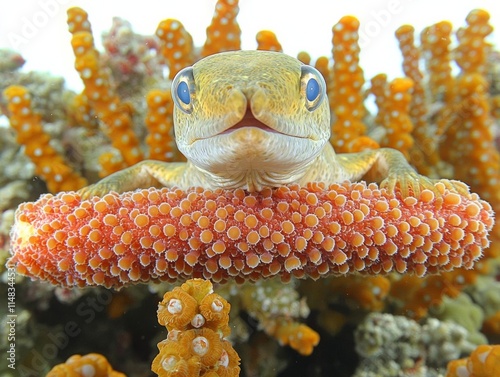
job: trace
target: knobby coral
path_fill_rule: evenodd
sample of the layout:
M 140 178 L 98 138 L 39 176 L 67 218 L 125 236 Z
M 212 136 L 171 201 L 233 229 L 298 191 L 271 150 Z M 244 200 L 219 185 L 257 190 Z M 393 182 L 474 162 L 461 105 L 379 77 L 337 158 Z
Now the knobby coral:
M 230 191 L 149 189 L 82 200 L 78 193 L 66 192 L 56 196 L 44 195 L 37 202 L 21 204 L 12 233 L 12 261 L 20 273 L 66 286 L 102 285 L 120 287 L 132 282 L 148 281 L 152 279 L 171 280 L 199 277 L 219 282 L 253 280 L 279 275 L 286 281 L 292 276 L 318 278 L 325 275 L 358 272 L 377 274 L 393 271 L 422 275 L 461 267 L 470 268 L 488 244 L 487 235 L 493 224 L 491 207 L 473 194 L 468 197 L 449 192 L 443 183 L 436 183 L 435 188 L 443 195 L 437 198 L 431 190 L 425 190 L 417 197 L 402 198 L 399 194 L 390 194 L 373 184 L 359 183 L 345 183 L 326 187 L 322 184 L 311 184 L 303 188 L 296 186 L 268 189 L 254 195 L 242 190 Z
M 67 359 L 66 363 L 59 364 L 53 367 L 45 377 L 66 377 L 70 376 L 75 377 L 85 377 L 89 376 L 96 377 L 126 377 L 125 374 L 113 370 L 106 358 L 99 354 L 93 353 L 82 356 L 78 355 L 74 355 Z
M 165 294 L 158 306 L 157 314 L 159 323 L 167 328 L 168 332 L 167 338 L 158 344 L 159 353 L 152 362 L 152 370 L 160 377 L 186 377 L 207 376 L 234 377 L 239 376 L 240 369 L 239 364 L 240 359 L 230 343 L 225 339 L 231 331 L 228 325 L 230 305 L 224 298 L 213 292 L 212 284 L 208 280 L 192 279 Z

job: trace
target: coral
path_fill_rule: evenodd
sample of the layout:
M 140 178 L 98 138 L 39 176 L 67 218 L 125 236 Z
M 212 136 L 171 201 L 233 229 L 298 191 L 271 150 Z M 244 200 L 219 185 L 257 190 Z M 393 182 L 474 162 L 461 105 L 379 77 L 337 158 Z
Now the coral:
M 414 28 L 410 25 L 404 25 L 396 30 L 396 36 L 399 42 L 399 46 L 403 56 L 403 70 L 406 76 L 413 81 L 413 86 L 410 107 L 410 115 L 413 126 L 413 146 L 407 155 L 410 161 L 417 169 L 421 173 L 430 176 L 440 176 L 435 172 L 436 166 L 440 160 L 437 150 L 437 141 L 435 137 L 435 129 L 429 126 L 427 117 L 428 111 L 428 105 L 426 101 L 426 96 L 423 84 L 423 75 L 419 68 L 420 51 L 416 46 L 414 40 Z
M 298 352 L 303 355 L 310 355 L 313 351 L 314 347 L 318 345 L 319 341 L 319 334 L 306 325 L 304 324 L 287 321 L 283 324 L 279 324 L 273 334 L 273 336 L 277 338 L 281 345 L 289 345 Z
M 146 100 L 148 107 L 148 112 L 146 116 L 145 123 L 149 132 L 146 138 L 146 143 L 149 147 L 149 158 L 154 160 L 169 161 L 178 160 L 179 153 L 175 144 L 173 132 L 173 103 L 170 91 L 152 90 L 147 95 Z
M 384 92 L 384 99 L 378 99 L 383 102 L 382 106 L 386 108 L 380 112 L 384 115 L 380 122 L 385 127 L 386 133 L 379 145 L 396 149 L 403 153 L 408 160 L 409 158 L 411 149 L 414 141 L 411 135 L 413 128 L 413 124 L 409 115 L 409 109 L 411 98 L 411 92 L 413 85 L 413 81 L 407 78 L 396 78 L 391 83 L 387 84 Z
M 224 282 L 229 279 L 253 281 L 277 275 L 287 282 L 292 276 L 317 278 L 329 274 L 345 274 L 355 272 L 378 274 L 394 271 L 422 275 L 461 267 L 470 268 L 488 244 L 487 235 L 494 222 L 489 205 L 473 194 L 468 197 L 448 192 L 442 182 L 434 186 L 442 196 L 436 197 L 431 190 L 423 190 L 419 197 L 401 198 L 400 194 L 389 194 L 375 184 L 347 183 L 339 185 L 310 184 L 302 189 L 296 185 L 264 190 L 253 195 L 242 190 L 206 190 L 152 189 L 119 194 L 113 193 L 83 201 L 77 193 L 62 193 L 56 196 L 44 195 L 36 202 L 22 204 L 18 209 L 11 242 L 13 258 L 19 273 L 67 286 L 99 285 L 120 287 L 129 283 L 153 280 L 171 280 L 198 277 Z
M 370 313 L 355 331 L 356 352 L 361 356 L 362 360 L 355 373 L 354 377 L 371 376 L 398 377 L 403 376 L 428 376 L 429 369 L 439 370 L 444 368 L 447 362 L 471 351 L 475 346 L 466 340 L 467 331 L 462 327 L 452 323 L 441 322 L 437 319 L 429 318 L 421 325 L 414 321 L 405 317 L 378 313 Z
M 451 361 L 448 365 L 446 377 L 489 377 L 499 375 L 500 371 L 500 345 L 480 345 L 472 352 L 468 358 Z
M 213 18 L 211 23 L 206 32 L 207 36 L 206 41 L 200 52 L 201 57 L 205 57 L 220 52 L 240 49 L 241 41 L 241 29 L 236 21 L 236 17 L 239 11 L 238 0 L 218 0 L 216 4 Z
M 482 326 L 482 331 L 487 335 L 500 335 L 500 281 L 497 281 L 494 276 L 479 276 L 475 284 L 466 288 L 466 292 L 472 299 L 474 303 L 482 309 L 485 319 Z
M 224 338 L 230 334 L 230 329 L 228 325 L 230 305 L 225 299 L 213 292 L 212 284 L 208 281 L 200 279 L 192 279 L 165 294 L 158 306 L 158 322 L 168 330 L 168 337 L 158 344 L 159 353 L 153 361 L 151 369 L 160 377 L 228 376 L 238 376 L 240 371 L 239 364 L 240 359 L 230 343 Z
M 256 40 L 258 44 L 257 49 L 259 50 L 276 51 L 281 52 L 283 51 L 282 47 L 277 38 L 275 34 L 272 31 L 265 30 L 258 32 L 256 36 Z
M 144 36 L 134 32 L 130 23 L 118 17 L 113 17 L 112 26 L 110 30 L 102 34 L 102 43 L 105 50 L 101 57 L 102 61 L 101 64 L 111 69 L 113 82 L 118 84 L 116 90 L 121 97 L 128 97 L 135 91 L 139 90 L 145 86 L 145 81 L 157 81 L 162 79 L 162 68 L 156 55 L 157 42 L 154 36 Z
M 24 65 L 25 61 L 23 57 L 18 53 L 12 50 L 4 48 L 0 48 L 0 72 L 4 73 L 6 72 L 10 73 L 13 71 L 15 71 Z
M 364 114 L 362 87 L 364 83 L 363 72 L 359 65 L 359 56 L 360 48 L 358 42 L 359 21 L 353 16 L 345 16 L 332 28 L 333 36 L 332 40 L 333 48 L 332 52 L 334 61 L 333 70 L 334 82 L 330 97 L 330 104 L 335 117 L 333 121 L 331 142 L 337 152 L 356 152 L 361 150 L 378 148 L 378 144 L 366 135 L 366 126 L 362 121 Z
M 440 101 L 448 102 L 452 98 L 453 90 L 453 81 L 451 65 L 451 51 L 450 51 L 452 27 L 451 23 L 447 21 L 442 21 L 425 28 L 424 28 L 420 35 L 422 52 L 426 65 L 426 71 L 428 75 L 428 86 L 431 92 L 433 101 Z
M 132 121 L 129 107 L 120 101 L 119 97 L 114 92 L 110 83 L 110 73 L 104 69 L 101 65 L 99 52 L 95 49 L 92 34 L 88 31 L 76 31 L 70 27 L 73 35 L 71 42 L 75 56 L 75 66 L 84 84 L 84 94 L 94 111 L 96 116 L 106 125 L 105 130 L 114 147 L 119 151 L 125 164 L 107 166 L 113 169 L 135 164 L 143 159 L 142 152 L 139 145 L 139 141 L 132 128 Z M 81 8 L 69 8 L 68 13 L 68 23 L 75 18 L 74 13 L 82 13 Z M 107 160 L 109 155 L 104 155 L 100 161 Z M 107 175 L 114 171 L 104 171 L 102 175 Z
M 87 181 L 77 173 L 65 162 L 64 157 L 55 150 L 50 144 L 50 137 L 43 129 L 39 115 L 33 112 L 31 105 L 31 97 L 26 88 L 19 86 L 10 86 L 4 91 L 4 95 L 7 99 L 9 112 L 9 120 L 12 127 L 17 131 L 17 143 L 25 146 L 24 153 L 31 159 L 35 166 L 35 173 L 43 178 L 50 192 L 57 192 L 67 190 L 76 190 L 86 185 Z
M 480 331 L 484 318 L 483 309 L 479 306 L 473 303 L 469 296 L 462 293 L 454 298 L 444 297 L 442 302 L 439 306 L 435 306 L 430 312 L 431 315 L 443 321 L 449 321 L 464 327 L 467 331 L 467 339 L 472 343 L 479 345 L 487 342 L 486 338 Z
M 304 356 L 312 353 L 313 349 L 319 342 L 319 334 L 306 325 L 295 320 L 301 318 L 306 318 L 309 314 L 309 310 L 304 300 L 299 300 L 298 294 L 295 290 L 294 284 L 283 285 L 279 279 L 273 279 L 268 281 L 259 280 L 254 284 L 247 283 L 237 288 L 239 300 L 240 310 L 243 310 L 259 322 L 258 328 L 263 330 L 268 334 L 276 338 L 281 345 L 288 345 Z M 235 297 L 233 301 L 237 302 L 238 298 Z
M 459 43 L 458 47 L 454 50 L 455 59 L 457 63 L 461 68 L 464 75 L 472 73 L 485 74 L 488 55 L 491 49 L 491 45 L 484 39 L 493 31 L 493 27 L 489 23 L 489 13 L 481 9 L 477 9 L 470 12 L 466 18 L 467 23 L 467 27 L 458 28 L 457 35 Z
M 178 72 L 183 68 L 192 65 L 194 61 L 194 50 L 192 37 L 185 29 L 182 23 L 174 19 L 167 19 L 160 22 L 156 30 L 156 35 L 160 41 L 160 52 L 166 61 L 169 68 L 169 78 L 173 79 Z
M 496 213 L 500 210 L 500 154 L 494 144 L 492 129 L 493 120 L 490 114 L 490 108 L 487 96 L 487 84 L 483 76 L 475 74 L 461 76 L 457 83 L 457 97 L 453 116 L 448 120 L 450 129 L 445 138 L 446 145 L 455 144 L 465 146 L 458 152 L 443 145 L 442 152 L 443 157 L 455 167 L 455 177 L 471 185 L 472 189 L 480 193 L 487 200 L 491 202 Z
M 85 377 L 89 376 L 96 377 L 126 377 L 125 374 L 115 371 L 112 368 L 105 357 L 99 354 L 92 353 L 83 356 L 79 355 L 74 355 L 67 359 L 65 363 L 54 366 L 45 377 L 65 377 L 69 376 L 74 377 Z
M 474 283 L 477 273 L 473 270 L 468 270 L 459 269 L 438 275 L 428 276 L 422 280 L 414 276 L 405 276 L 397 277 L 391 276 L 391 284 L 390 299 L 395 306 L 400 308 L 397 311 L 415 319 L 419 319 L 426 316 L 430 307 L 438 306 L 446 296 L 451 297 L 457 297 L 463 288 Z
M 367 276 L 353 275 L 350 276 L 334 278 L 329 282 L 327 291 L 330 296 L 333 292 L 336 297 L 341 297 L 347 301 L 347 305 L 358 310 L 360 309 L 368 311 L 379 311 L 384 308 L 385 302 L 390 289 L 390 282 L 386 276 Z

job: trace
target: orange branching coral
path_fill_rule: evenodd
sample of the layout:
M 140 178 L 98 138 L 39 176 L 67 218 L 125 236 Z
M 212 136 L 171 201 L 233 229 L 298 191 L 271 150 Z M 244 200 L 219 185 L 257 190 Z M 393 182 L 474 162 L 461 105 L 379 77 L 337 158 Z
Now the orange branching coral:
M 308 65 L 311 63 L 311 59 L 310 55 L 306 52 L 304 51 L 298 52 L 297 59 L 303 63 Z
M 386 116 L 386 112 L 387 108 L 384 104 L 387 84 L 387 74 L 378 74 L 371 78 L 371 84 L 369 92 L 375 96 L 375 102 L 377 106 L 378 110 L 374 120 L 377 125 L 382 125 L 384 120 Z
M 40 115 L 34 113 L 31 104 L 31 97 L 27 89 L 21 86 L 10 86 L 3 92 L 8 102 L 9 120 L 11 125 L 17 132 L 17 142 L 24 147 L 24 151 L 34 164 L 36 168 L 35 173 L 44 179 L 47 185 L 49 191 L 54 193 L 69 190 L 76 190 L 88 184 L 87 181 L 65 162 L 64 157 L 50 145 L 50 135 L 43 131 Z
M 77 125 L 82 126 L 90 130 L 94 130 L 98 129 L 98 122 L 93 109 L 84 93 L 79 93 L 81 94 L 76 95 L 71 102 L 69 111 L 71 116 L 74 120 Z
M 152 90 L 146 95 L 146 102 L 148 107 L 148 111 L 146 115 L 145 123 L 149 133 L 146 139 L 146 143 L 149 147 L 149 158 L 154 160 L 171 161 L 178 156 L 177 150 L 175 144 L 173 132 L 173 103 L 170 91 Z
M 406 316 L 416 319 L 422 318 L 426 316 L 430 307 L 439 305 L 445 296 L 452 297 L 457 297 L 465 286 L 475 283 L 477 272 L 473 270 L 458 269 L 438 275 L 427 276 L 424 280 L 414 276 L 407 275 L 392 279 L 390 290 L 390 295 L 392 300 L 396 300 L 395 304 L 399 307 L 398 311 Z
M 169 78 L 173 79 L 178 72 L 185 67 L 192 65 L 194 62 L 194 49 L 192 36 L 186 31 L 182 23 L 174 19 L 167 19 L 160 22 L 156 31 L 156 35 L 160 40 L 160 52 L 167 62 L 169 69 Z
M 396 36 L 399 42 L 400 49 L 403 55 L 403 69 L 406 76 L 412 79 L 414 83 L 413 98 L 411 109 L 411 115 L 415 125 L 415 131 L 417 131 L 419 127 L 425 127 L 427 123 L 426 116 L 427 112 L 425 100 L 425 93 L 423 85 L 423 75 L 419 68 L 419 63 L 420 53 L 414 42 L 414 27 L 409 25 L 404 25 L 396 30 Z
M 393 271 L 422 275 L 460 267 L 471 268 L 488 244 L 487 235 L 493 224 L 491 208 L 475 194 L 463 196 L 447 191 L 443 183 L 437 182 L 434 188 L 443 195 L 437 198 L 431 190 L 423 190 L 420 196 L 402 199 L 399 192 L 390 194 L 373 184 L 347 183 L 330 185 L 312 184 L 302 187 L 295 185 L 251 193 L 240 190 L 207 190 L 151 189 L 119 194 L 113 193 L 83 201 L 77 193 L 63 193 L 56 196 L 44 195 L 36 202 L 24 203 L 19 207 L 11 235 L 12 259 L 19 273 L 66 286 L 102 285 L 120 287 L 130 283 L 154 280 L 171 280 L 201 277 L 215 281 L 242 280 L 256 281 L 266 277 L 279 276 L 286 282 L 292 276 L 317 278 L 330 274 L 342 275 L 354 272 L 377 275 Z
M 421 45 L 426 65 L 426 71 L 429 75 L 428 84 L 430 90 L 434 101 L 441 100 L 448 103 L 453 97 L 453 87 L 454 81 L 452 75 L 451 64 L 451 50 L 450 52 L 452 25 L 447 21 L 443 21 L 425 28 L 421 33 Z
M 257 33 L 256 38 L 258 45 L 257 49 L 260 50 L 273 51 L 282 52 L 283 51 L 282 47 L 277 38 L 274 32 L 267 30 L 262 30 Z
M 385 98 L 383 101 L 384 112 L 383 110 L 384 117 L 381 121 L 385 128 L 386 133 L 380 144 L 385 147 L 390 147 L 401 151 L 409 160 L 410 150 L 413 145 L 413 139 L 411 135 L 413 128 L 413 124 L 410 118 L 409 113 L 410 104 L 412 96 L 411 91 L 413 87 L 413 81 L 408 78 L 396 78 L 391 83 L 386 86 L 385 93 Z
M 456 85 L 458 97 L 452 111 L 448 126 L 449 128 L 441 152 L 444 158 L 452 164 L 455 170 L 454 177 L 470 184 L 473 190 L 481 194 L 484 199 L 490 201 L 497 213 L 500 211 L 500 154 L 495 146 L 492 125 L 493 119 L 490 113 L 490 107 L 487 95 L 487 84 L 483 76 L 476 74 L 461 76 Z M 461 148 L 449 148 L 448 145 L 461 145 Z
M 68 18 L 67 20 L 68 28 L 71 34 L 84 31 L 91 33 L 91 25 L 88 19 L 88 15 L 86 11 L 78 7 L 73 7 L 68 10 Z
M 359 21 L 354 17 L 345 15 L 333 28 L 333 48 L 332 52 L 334 61 L 333 70 L 334 81 L 330 99 L 331 108 L 335 116 L 333 120 L 331 141 L 337 152 L 355 152 L 365 149 L 371 149 L 379 147 L 375 141 L 365 135 L 366 127 L 362 120 L 364 112 L 362 87 L 364 83 L 363 72 L 359 65 L 359 56 L 360 48 L 358 42 Z
M 239 11 L 238 0 L 218 0 L 215 8 L 215 12 L 210 26 L 207 29 L 207 38 L 205 43 L 201 50 L 201 57 L 205 57 L 219 52 L 235 50 L 239 50 L 241 45 L 241 30 L 236 20 L 237 15 Z
M 320 339 L 319 334 L 306 325 L 304 324 L 293 321 L 285 321 L 285 322 L 277 324 L 276 328 L 272 331 L 269 332 L 279 341 L 280 345 L 290 345 L 290 347 L 294 349 L 302 355 L 308 356 L 313 352 L 314 348 L 319 342 Z
M 419 68 L 419 63 L 420 53 L 414 42 L 414 26 L 404 25 L 396 30 L 396 36 L 399 42 L 399 46 L 403 56 L 403 70 L 406 76 L 413 80 L 412 100 L 410 106 L 410 115 L 413 125 L 413 134 L 414 142 L 412 150 L 410 152 L 410 161 L 417 169 L 421 173 L 427 175 L 436 175 L 433 168 L 438 163 L 439 159 L 437 152 L 437 140 L 432 129 L 428 127 L 426 98 L 423 83 L 423 75 Z
M 315 67 L 322 75 L 325 81 L 327 89 L 327 93 L 330 93 L 330 91 L 333 85 L 332 78 L 333 78 L 333 74 L 330 67 L 330 62 L 327 56 L 322 56 L 317 59 L 315 63 Z
M 500 310 L 484 320 L 482 329 L 484 333 L 489 334 L 493 334 L 500 335 Z
M 105 357 L 99 354 L 93 353 L 82 356 L 78 355 L 74 355 L 67 359 L 65 363 L 54 366 L 45 377 L 86 377 L 90 376 L 95 377 L 126 377 L 126 375 L 122 373 L 113 370 L 111 366 Z
M 350 276 L 334 278 L 328 283 L 328 293 L 342 297 L 356 308 L 360 307 L 364 310 L 371 311 L 379 311 L 383 309 L 385 300 L 389 292 L 391 285 L 387 277 L 381 276 L 367 276 L 354 275 Z
M 462 70 L 463 74 L 478 73 L 484 75 L 486 72 L 487 58 L 492 46 L 484 39 L 493 31 L 493 27 L 489 23 L 489 13 L 481 9 L 477 9 L 470 12 L 466 18 L 468 26 L 457 30 L 457 36 L 459 45 L 454 52 L 455 60 Z
M 229 342 L 224 338 L 230 334 L 229 319 L 230 304 L 218 294 L 213 293 L 212 284 L 208 281 L 200 279 L 192 279 L 165 294 L 158 306 L 158 322 L 168 330 L 168 337 L 158 344 L 159 353 L 152 362 L 152 370 L 160 377 L 168 377 L 225 376 L 230 377 L 239 375 L 239 357 Z
M 129 111 L 128 105 L 122 103 L 118 97 L 112 90 L 109 81 L 109 74 L 104 69 L 100 67 L 98 51 L 95 49 L 92 34 L 87 31 L 79 31 L 74 33 L 71 41 L 75 57 L 75 67 L 79 73 L 85 87 L 84 94 L 94 110 L 97 117 L 106 125 L 105 130 L 113 145 L 120 153 L 126 165 L 131 165 L 135 164 L 143 159 L 138 140 L 132 128 L 132 120 Z M 74 12 L 80 13 L 80 8 L 70 8 L 68 11 L 68 20 L 74 19 Z M 105 175 L 113 172 L 108 170 Z
M 474 350 L 468 358 L 451 361 L 448 365 L 446 377 L 491 377 L 500 375 L 500 345 L 480 345 Z

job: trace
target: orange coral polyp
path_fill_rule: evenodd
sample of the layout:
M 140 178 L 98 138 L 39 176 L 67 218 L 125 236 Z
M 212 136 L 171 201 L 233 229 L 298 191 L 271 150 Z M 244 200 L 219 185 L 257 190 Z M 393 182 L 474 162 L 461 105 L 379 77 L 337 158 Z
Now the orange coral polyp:
M 46 377 L 62 377 L 73 376 L 77 377 L 82 376 L 107 377 L 126 377 L 125 374 L 113 370 L 111 366 L 105 357 L 99 354 L 92 353 L 82 356 L 78 355 L 74 355 L 68 358 L 66 362 L 55 366 L 49 371 Z
M 317 278 L 330 274 L 342 275 L 357 271 L 367 274 L 387 273 L 394 269 L 419 275 L 451 270 L 457 267 L 471 268 L 489 242 L 487 238 L 494 221 L 491 207 L 475 194 L 460 197 L 459 201 L 439 181 L 435 187 L 442 197 L 434 197 L 425 189 L 419 197 L 402 199 L 399 193 L 389 194 L 374 184 L 346 183 L 327 186 L 315 182 L 303 187 L 296 185 L 265 190 L 259 193 L 248 193 L 242 190 L 205 190 L 200 188 L 184 191 L 177 189 L 146 189 L 120 194 L 113 193 L 83 201 L 76 192 L 42 196 L 37 202 L 23 203 L 16 212 L 16 220 L 11 233 L 12 259 L 20 273 L 64 286 L 84 286 L 101 284 L 107 287 L 121 287 L 131 283 L 158 280 L 174 281 L 198 277 L 218 282 L 256 280 L 277 275 L 287 282 L 291 276 Z M 255 227 L 249 228 L 239 221 L 237 213 L 257 217 Z M 136 226 L 133 215 L 139 213 L 150 218 L 147 226 Z M 213 229 L 211 243 L 197 242 L 205 229 Z M 260 239 L 254 244 L 246 243 L 247 234 L 258 229 Z M 91 222 L 102 224 L 99 237 L 93 237 Z M 293 232 L 283 231 L 282 222 L 294 220 Z M 111 225 L 104 218 L 108 215 L 115 216 L 120 225 Z M 221 253 L 214 253 L 214 245 L 223 243 L 225 247 Z M 102 259 L 101 250 L 111 250 L 104 263 L 98 264 Z M 193 219 L 187 227 L 181 223 L 184 214 Z M 71 242 L 71 248 L 56 233 L 64 234 Z M 317 198 L 314 205 L 308 198 L 312 192 Z M 144 247 L 141 243 L 143 237 L 152 238 Z M 310 221 L 309 215 L 318 213 L 317 221 Z M 84 260 L 75 262 L 75 256 L 86 255 Z M 462 229 L 464 237 L 457 237 L 456 229 Z M 353 213 L 363 213 L 356 223 Z M 208 220 L 199 225 L 200 214 Z M 64 260 L 65 272 L 58 267 Z M 126 266 L 120 263 L 123 257 L 127 259 Z M 385 242 L 377 231 L 384 232 Z M 234 233 L 235 227 L 240 232 L 237 238 Z M 216 230 L 220 221 L 225 226 Z M 359 242 L 360 235 L 364 237 L 364 243 Z

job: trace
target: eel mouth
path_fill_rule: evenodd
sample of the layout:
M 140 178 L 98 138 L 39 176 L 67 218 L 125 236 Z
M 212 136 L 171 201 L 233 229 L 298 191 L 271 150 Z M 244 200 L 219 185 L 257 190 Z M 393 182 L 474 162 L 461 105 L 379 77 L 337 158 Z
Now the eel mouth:
M 242 119 L 238 122 L 232 126 L 225 130 L 219 133 L 219 135 L 226 134 L 234 131 L 241 128 L 246 127 L 255 127 L 267 132 L 280 133 L 280 132 L 268 126 L 262 122 L 255 118 L 249 106 L 248 106 L 244 115 Z

